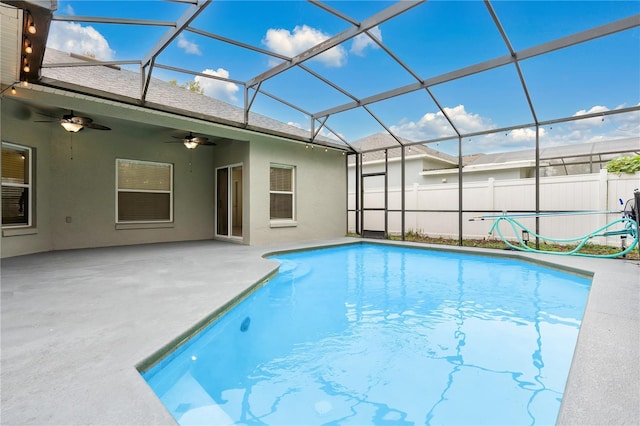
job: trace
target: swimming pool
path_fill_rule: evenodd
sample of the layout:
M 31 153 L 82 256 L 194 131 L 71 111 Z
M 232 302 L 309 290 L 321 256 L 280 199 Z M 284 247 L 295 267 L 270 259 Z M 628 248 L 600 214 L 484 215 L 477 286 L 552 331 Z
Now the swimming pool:
M 377 244 L 358 244 L 273 256 L 282 263 L 278 275 L 142 375 L 179 424 L 330 424 L 553 424 L 556 419 L 590 285 L 590 279 L 512 259 L 498 258 Z

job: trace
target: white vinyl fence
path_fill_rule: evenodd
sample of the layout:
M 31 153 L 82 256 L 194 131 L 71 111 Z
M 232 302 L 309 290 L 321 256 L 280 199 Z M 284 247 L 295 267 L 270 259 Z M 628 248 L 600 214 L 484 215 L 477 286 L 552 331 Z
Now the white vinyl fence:
M 540 178 L 540 210 L 579 211 L 583 210 L 604 211 L 622 211 L 621 199 L 625 202 L 633 197 L 633 190 L 640 187 L 640 172 L 633 175 L 623 174 L 619 176 L 602 171 L 594 174 Z M 535 179 L 495 180 L 491 178 L 486 181 L 463 183 L 463 210 L 476 211 L 496 210 L 500 212 L 523 210 L 535 211 Z M 540 235 L 554 239 L 581 237 L 621 217 L 620 213 L 605 214 L 559 215 L 540 217 Z M 414 185 L 405 189 L 405 210 L 458 210 L 458 185 L 444 183 L 432 185 Z M 405 232 L 415 232 L 432 237 L 458 238 L 458 212 L 405 212 Z M 488 213 L 464 213 L 463 218 L 463 238 L 476 239 L 488 238 L 492 220 L 468 220 Z M 384 188 L 365 188 L 364 208 L 384 208 Z M 363 225 L 364 230 L 384 230 L 384 211 L 365 211 Z M 397 187 L 388 190 L 388 210 L 401 210 L 401 188 Z M 401 234 L 401 212 L 388 212 L 388 230 L 390 234 Z M 594 243 L 620 246 L 620 236 L 594 239 Z M 516 219 L 530 229 L 535 230 L 535 217 L 523 217 Z M 355 232 L 355 212 L 349 212 L 348 223 L 350 232 Z M 504 221 L 501 231 L 509 238 L 515 237 L 512 230 Z M 350 210 L 355 210 L 355 193 L 350 190 L 348 204 Z

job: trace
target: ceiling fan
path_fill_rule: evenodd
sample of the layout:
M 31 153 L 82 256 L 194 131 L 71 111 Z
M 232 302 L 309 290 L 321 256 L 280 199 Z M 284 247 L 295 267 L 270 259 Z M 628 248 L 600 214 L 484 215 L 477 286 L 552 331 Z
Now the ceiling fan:
M 215 146 L 216 144 L 207 140 L 210 138 L 203 136 L 195 136 L 191 131 L 187 136 L 183 137 L 177 136 L 172 136 L 179 141 L 170 141 L 166 143 L 182 143 L 186 148 L 190 149 L 194 149 L 201 145 Z
M 62 116 L 63 117 L 57 120 L 64 129 L 68 132 L 76 133 L 86 128 L 97 130 L 111 130 L 109 127 L 99 124 L 93 122 L 93 118 L 78 116 L 73 113 L 73 111 L 69 111 L 71 112 Z M 35 122 L 53 122 L 50 120 L 41 120 Z

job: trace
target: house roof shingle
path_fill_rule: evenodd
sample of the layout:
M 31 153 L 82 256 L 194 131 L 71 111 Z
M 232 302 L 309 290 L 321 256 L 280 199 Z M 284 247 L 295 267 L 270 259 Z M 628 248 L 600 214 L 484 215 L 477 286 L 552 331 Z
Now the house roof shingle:
M 307 130 L 275 120 L 260 114 L 249 112 L 248 126 L 244 126 L 244 116 L 243 109 L 223 101 L 179 87 L 156 78 L 151 78 L 145 102 L 153 108 L 175 110 L 190 116 L 224 124 L 256 130 L 301 140 L 309 140 L 311 134 Z M 81 64 L 91 61 L 91 58 L 86 58 L 47 48 L 42 73 L 43 82 L 57 85 L 66 83 L 86 88 L 87 93 L 138 105 L 141 103 L 134 97 L 141 91 L 141 74 L 116 66 L 105 65 L 97 66 L 46 67 L 47 64 Z M 345 146 L 341 142 L 318 135 L 314 141 L 335 146 Z

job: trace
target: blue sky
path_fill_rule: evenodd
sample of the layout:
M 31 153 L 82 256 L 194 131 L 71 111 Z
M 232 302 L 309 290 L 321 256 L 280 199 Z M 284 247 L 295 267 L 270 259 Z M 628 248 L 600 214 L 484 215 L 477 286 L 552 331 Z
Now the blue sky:
M 640 28 L 634 29 L 520 62 L 539 121 L 640 105 Z M 430 1 L 374 28 L 372 33 L 422 80 L 509 54 L 482 1 Z M 290 57 L 351 27 L 349 23 L 305 1 L 238 1 L 213 1 L 190 26 Z M 491 3 L 515 52 L 640 13 L 640 1 L 498 1 Z M 491 71 L 433 86 L 431 90 L 459 129 L 470 132 L 534 122 L 514 65 L 507 65 Z M 415 78 L 365 35 L 350 40 L 304 64 L 359 99 L 416 82 Z M 48 46 L 78 53 L 90 53 L 104 60 L 135 60 L 147 54 L 168 27 L 71 22 L 53 22 Z M 205 37 L 188 31 L 173 42 L 156 60 L 160 63 L 244 82 L 278 63 L 278 59 Z M 374 114 L 398 135 L 414 140 L 426 140 L 455 134 L 429 95 L 423 90 L 370 105 Z M 261 89 L 313 113 L 347 103 L 352 99 L 297 68 L 265 81 Z M 56 14 L 175 21 L 188 8 L 186 4 L 156 1 L 60 1 Z M 638 112 L 555 127 L 556 131 L 542 130 L 543 143 L 554 145 L 640 135 L 640 117 Z M 365 111 L 359 109 L 331 116 L 326 124 L 350 142 L 384 129 Z M 311 126 L 308 116 L 261 95 L 257 96 L 252 110 L 304 128 Z M 485 137 L 470 149 L 491 150 L 529 148 L 534 141 L 531 129 Z M 393 2 L 360 0 L 326 2 L 330 6 L 358 22 L 390 6 Z M 236 84 L 197 77 L 207 94 L 242 107 L 244 90 Z M 153 76 L 162 79 L 192 80 L 194 76 L 155 69 Z

